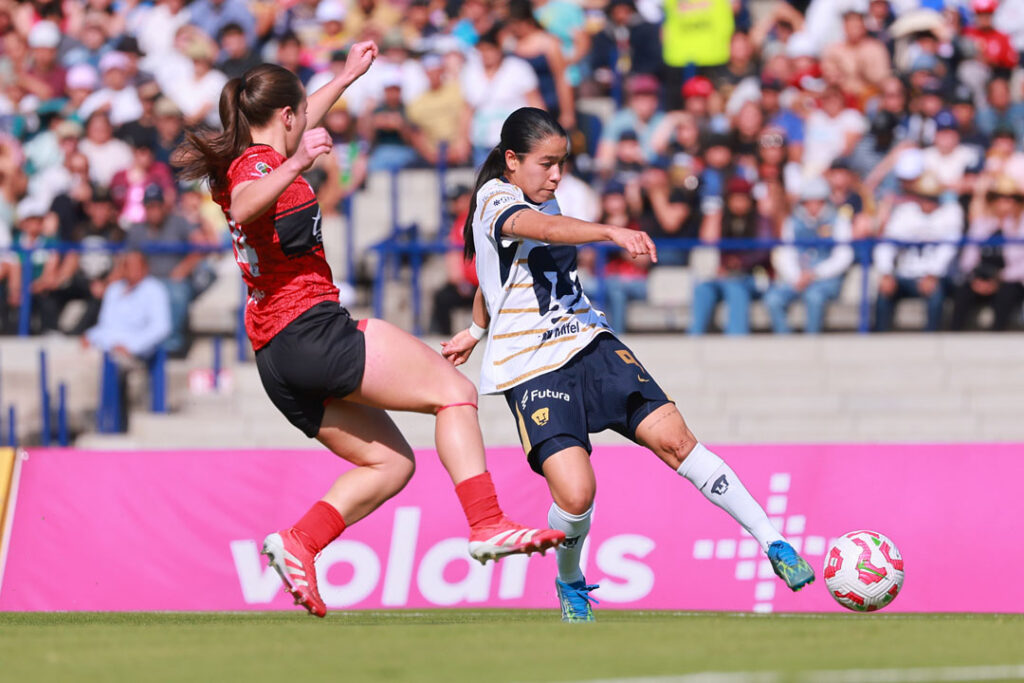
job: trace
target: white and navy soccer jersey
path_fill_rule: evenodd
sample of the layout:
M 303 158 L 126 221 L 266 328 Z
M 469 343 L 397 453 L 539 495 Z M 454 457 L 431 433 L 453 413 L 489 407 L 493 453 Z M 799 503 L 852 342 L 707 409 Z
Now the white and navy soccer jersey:
M 599 334 L 612 333 L 603 313 L 592 306 L 582 289 L 577 274 L 576 246 L 548 244 L 535 240 L 502 236 L 501 231 L 506 222 L 519 211 L 539 211 L 556 215 L 560 213 L 556 200 L 540 205 L 530 203 L 520 188 L 502 179 L 493 179 L 483 185 L 477 194 L 476 209 L 472 219 L 477 271 L 481 288 L 491 320 L 481 374 L 480 389 L 481 393 L 499 393 L 539 375 L 561 367 L 587 346 Z

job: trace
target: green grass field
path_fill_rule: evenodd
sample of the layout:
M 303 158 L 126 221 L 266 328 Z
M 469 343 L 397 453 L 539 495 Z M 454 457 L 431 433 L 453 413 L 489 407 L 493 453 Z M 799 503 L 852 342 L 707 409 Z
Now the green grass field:
M 334 612 L 321 622 L 298 612 L 252 613 L 120 613 L 0 614 L 0 681 L 201 681 L 280 680 L 569 681 L 674 676 L 683 681 L 892 680 L 1024 680 L 1024 615 L 803 615 L 600 611 L 598 624 L 563 625 L 553 611 L 441 610 L 435 611 Z M 1022 676 L 983 677 L 964 670 L 938 667 L 1013 665 Z M 935 673 L 896 672 L 894 679 L 877 674 L 807 674 L 819 670 L 916 669 L 923 666 Z M 758 676 L 685 676 L 699 672 L 763 672 Z

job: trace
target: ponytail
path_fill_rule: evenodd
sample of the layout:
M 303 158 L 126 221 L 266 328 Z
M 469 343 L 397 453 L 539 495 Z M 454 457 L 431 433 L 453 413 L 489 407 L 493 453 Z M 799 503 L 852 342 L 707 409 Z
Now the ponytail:
M 481 188 L 489 181 L 502 176 L 505 171 L 505 155 L 500 145 L 491 150 L 478 173 L 472 196 L 470 200 L 469 212 L 463 229 L 464 245 L 464 257 L 466 261 L 472 260 L 475 255 L 475 245 L 473 237 L 473 219 L 477 206 L 477 197 Z
M 534 149 L 541 141 L 553 135 L 567 138 L 566 132 L 554 117 L 546 111 L 530 107 L 523 107 L 510 114 L 502 126 L 500 143 L 491 150 L 478 173 L 463 233 L 465 246 L 464 255 L 467 261 L 472 259 L 476 253 L 472 226 L 477 207 L 477 195 L 484 184 L 503 175 L 506 170 L 505 156 L 507 151 L 511 150 L 518 156 L 524 156 Z
M 305 95 L 301 82 L 293 73 L 277 65 L 263 64 L 248 70 L 243 76 L 231 79 L 223 88 L 219 103 L 219 112 L 223 130 L 217 131 L 207 126 L 201 126 L 185 132 L 185 139 L 172 154 L 171 163 L 179 169 L 179 176 L 184 180 L 207 180 L 214 194 L 227 190 L 227 172 L 232 162 L 252 144 L 252 129 L 261 127 L 269 123 L 278 109 L 289 107 L 297 110 Z

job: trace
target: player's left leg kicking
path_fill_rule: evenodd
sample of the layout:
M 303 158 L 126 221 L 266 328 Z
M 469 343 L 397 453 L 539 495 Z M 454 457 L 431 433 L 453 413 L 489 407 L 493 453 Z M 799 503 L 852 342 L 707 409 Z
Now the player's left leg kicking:
M 710 501 L 724 510 L 758 541 L 770 561 L 774 571 L 792 591 L 797 591 L 814 581 L 814 571 L 772 524 L 764 510 L 750 494 L 733 470 L 718 456 L 698 442 L 686 425 L 675 405 L 665 404 L 652 412 L 637 427 L 635 441 L 649 448 L 662 460 L 690 482 Z

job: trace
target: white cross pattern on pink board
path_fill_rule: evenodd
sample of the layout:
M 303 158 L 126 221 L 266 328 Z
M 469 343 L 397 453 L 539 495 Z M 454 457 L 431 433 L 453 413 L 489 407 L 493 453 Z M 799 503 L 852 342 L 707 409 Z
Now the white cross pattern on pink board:
M 753 612 L 773 612 L 773 602 L 777 588 L 783 585 L 774 573 L 769 561 L 754 538 L 742 528 L 737 526 L 738 538 L 700 539 L 694 542 L 693 558 L 699 560 L 716 560 L 735 561 L 735 577 L 737 581 L 753 583 Z M 765 507 L 772 523 L 803 556 L 813 566 L 820 566 L 821 562 L 813 560 L 824 555 L 827 545 L 825 537 L 813 535 L 804 536 L 807 518 L 801 514 L 787 514 L 788 500 L 791 478 L 790 473 L 772 473 L 769 482 L 769 495 Z

